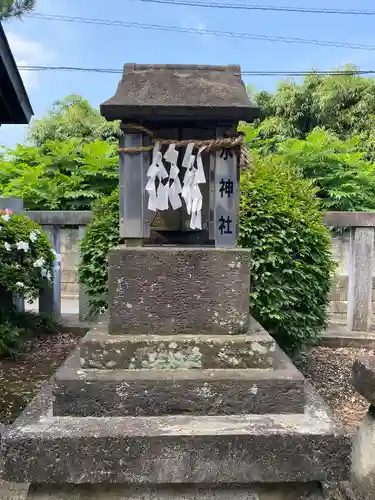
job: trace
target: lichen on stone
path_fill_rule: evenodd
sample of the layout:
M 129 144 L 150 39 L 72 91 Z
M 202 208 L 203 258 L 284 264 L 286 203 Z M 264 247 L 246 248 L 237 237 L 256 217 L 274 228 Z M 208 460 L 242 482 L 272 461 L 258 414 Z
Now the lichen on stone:
M 128 368 L 133 369 L 201 369 L 203 355 L 197 346 L 192 347 L 183 345 L 179 345 L 175 342 L 172 342 L 167 345 L 163 343 L 151 348 L 151 346 L 139 349 L 135 353 Z

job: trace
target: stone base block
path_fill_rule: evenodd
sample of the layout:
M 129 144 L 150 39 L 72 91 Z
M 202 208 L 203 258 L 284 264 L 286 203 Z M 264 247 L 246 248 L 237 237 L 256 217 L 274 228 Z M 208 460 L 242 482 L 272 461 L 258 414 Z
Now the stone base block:
M 249 301 L 250 273 L 249 269 L 250 251 L 245 249 L 224 249 L 205 247 L 142 247 L 132 248 L 121 246 L 109 251 L 109 334 L 127 333 L 136 334 L 194 334 L 198 332 L 205 334 L 238 334 L 247 332 L 249 325 Z
M 91 483 L 150 484 L 237 484 L 324 481 L 346 480 L 349 472 L 351 442 L 350 435 L 343 434 L 333 421 L 323 403 L 307 383 L 307 403 L 304 414 L 296 415 L 175 416 L 155 417 L 52 417 L 52 389 L 48 385 L 3 436 L 2 447 L 4 455 L 4 479 L 18 483 L 86 484 Z
M 265 330 L 259 329 L 246 335 L 109 335 L 106 327 L 102 326 L 93 329 L 84 337 L 80 348 L 81 368 L 108 369 L 155 369 L 178 368 L 192 369 L 249 368 L 272 368 L 274 361 L 275 342 Z
M 199 488 L 175 485 L 171 487 L 131 487 L 123 485 L 116 485 L 106 486 L 102 485 L 66 486 L 31 486 L 27 500 L 230 500 L 324 500 L 319 484 L 313 483 L 308 484 L 276 485 L 250 485 L 246 487 L 240 486 L 234 488 L 226 487 L 218 488 L 208 486 Z
M 304 378 L 279 348 L 275 357 L 277 364 L 274 370 L 251 369 L 171 370 L 99 370 L 95 369 L 83 370 L 79 368 L 79 360 L 75 359 L 58 371 L 55 378 L 54 395 L 54 416 L 91 416 L 100 417 L 173 415 L 178 414 L 211 415 L 250 414 L 303 413 L 305 401 L 304 388 Z
M 364 357 L 357 359 L 354 363 L 352 371 L 352 382 L 356 390 L 373 406 L 375 406 L 375 355 L 370 357 Z
M 351 484 L 356 500 L 373 500 L 375 497 L 375 410 L 372 406 L 363 420 L 357 433 L 353 439 L 352 464 L 352 479 Z

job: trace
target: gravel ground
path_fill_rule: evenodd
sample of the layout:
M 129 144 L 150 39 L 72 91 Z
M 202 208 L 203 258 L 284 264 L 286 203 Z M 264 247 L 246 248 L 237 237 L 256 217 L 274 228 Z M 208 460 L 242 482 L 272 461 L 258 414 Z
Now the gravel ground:
M 300 359 L 294 362 L 304 375 L 314 386 L 333 411 L 333 412 L 342 424 L 353 428 L 353 433 L 359 425 L 369 407 L 369 403 L 355 391 L 350 382 L 352 366 L 355 359 L 360 356 L 371 356 L 375 354 L 375 350 L 366 348 L 339 348 L 335 349 L 322 347 L 316 347 L 306 354 L 302 355 Z
M 50 377 L 74 349 L 81 338 L 71 334 L 59 334 L 42 336 L 29 340 L 24 344 L 21 355 L 16 359 L 0 359 L 0 423 L 8 425 L 16 419 L 38 391 L 43 383 L 49 379 Z

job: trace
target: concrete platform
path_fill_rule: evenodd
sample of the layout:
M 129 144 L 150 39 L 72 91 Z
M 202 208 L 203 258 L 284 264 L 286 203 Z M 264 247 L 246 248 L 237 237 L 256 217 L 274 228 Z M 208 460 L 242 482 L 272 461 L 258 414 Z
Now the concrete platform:
M 253 368 L 272 368 L 274 361 L 275 342 L 266 331 L 255 332 L 248 335 L 127 335 L 109 335 L 106 326 L 98 326 L 89 331 L 82 341 L 80 349 L 81 368 L 110 369 L 148 369 L 183 368 L 188 369 Z
M 350 435 L 342 432 L 332 420 L 329 412 L 321 400 L 308 384 L 307 401 L 304 414 L 298 415 L 171 416 L 159 417 L 85 417 L 52 417 L 52 388 L 48 384 L 3 437 L 2 448 L 4 455 L 4 479 L 18 483 L 72 483 L 76 484 L 99 483 L 154 484 L 176 483 L 211 484 L 302 482 L 340 480 L 348 479 L 351 443 Z
M 55 377 L 53 413 L 56 416 L 100 417 L 173 415 L 178 414 L 211 415 L 250 414 L 303 413 L 305 403 L 304 378 L 279 348 L 275 355 L 275 369 L 235 369 L 187 370 L 105 370 L 89 369 L 84 370 L 79 367 L 79 359 L 74 357 L 59 370 Z
M 211 487 L 200 488 L 174 485 L 173 487 L 129 487 L 122 485 L 103 486 L 99 485 L 71 486 L 36 486 L 32 487 L 27 498 L 29 500 L 230 500 L 323 500 L 323 495 L 320 486 L 314 483 L 310 484 L 274 485 L 250 485 L 246 487 L 240 486 L 232 488 L 228 487 L 219 488 Z
M 375 349 L 375 331 L 351 331 L 345 324 L 335 323 L 331 323 L 322 337 L 319 342 L 319 345 L 323 347 L 338 348 L 366 348 Z

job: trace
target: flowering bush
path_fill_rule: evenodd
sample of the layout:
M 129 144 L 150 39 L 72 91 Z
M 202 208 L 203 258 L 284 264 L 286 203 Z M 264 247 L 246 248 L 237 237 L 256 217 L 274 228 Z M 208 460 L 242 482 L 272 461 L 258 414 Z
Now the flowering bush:
M 16 295 L 29 299 L 37 298 L 40 289 L 52 280 L 52 271 L 54 262 L 57 258 L 57 254 L 53 251 L 46 235 L 38 224 L 25 216 L 15 215 L 8 209 L 4 211 L 0 210 L 0 295 L 9 297 Z M 0 308 L 6 313 L 9 308 L 9 301 L 0 299 Z

